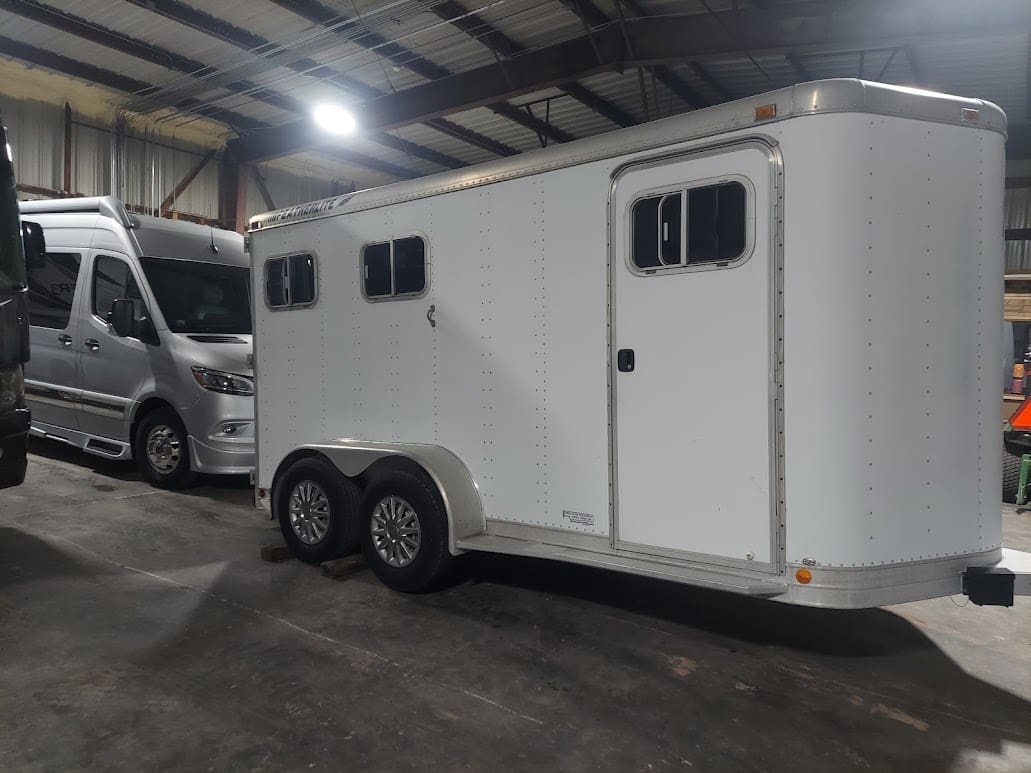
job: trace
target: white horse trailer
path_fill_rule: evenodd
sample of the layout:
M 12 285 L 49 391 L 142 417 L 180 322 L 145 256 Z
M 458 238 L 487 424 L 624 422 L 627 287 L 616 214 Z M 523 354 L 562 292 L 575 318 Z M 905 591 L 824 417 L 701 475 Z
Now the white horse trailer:
M 386 584 L 407 591 L 434 585 L 459 553 L 483 551 L 557 559 L 807 605 L 861 607 L 966 592 L 978 603 L 1012 603 L 1013 593 L 1029 593 L 1028 555 L 1001 548 L 998 398 L 1005 115 L 991 103 L 853 80 L 810 83 L 525 155 L 257 216 L 249 223 L 254 282 L 258 425 L 257 502 L 277 517 L 295 554 L 317 562 L 363 546 L 368 561 Z

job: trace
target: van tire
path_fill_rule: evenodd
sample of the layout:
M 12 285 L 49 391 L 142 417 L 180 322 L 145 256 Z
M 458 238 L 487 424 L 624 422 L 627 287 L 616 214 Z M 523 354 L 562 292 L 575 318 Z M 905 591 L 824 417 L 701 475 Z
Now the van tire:
M 318 457 L 307 457 L 295 461 L 277 478 L 272 491 L 273 514 L 278 519 L 283 537 L 296 557 L 308 563 L 317 564 L 357 552 L 360 545 L 358 534 L 358 516 L 361 492 L 354 483 L 345 477 L 330 463 Z M 299 513 L 302 523 L 295 528 L 296 521 L 292 520 L 290 506 L 295 490 L 301 499 L 298 504 L 310 502 L 320 506 L 323 496 L 326 501 L 323 508 L 329 522 L 325 527 L 315 524 L 310 527 L 324 532 L 306 530 L 303 520 L 312 516 L 312 512 Z M 309 541 L 301 537 L 307 532 Z M 317 541 L 311 541 L 317 535 Z
M 139 422 L 135 432 L 133 452 L 138 468 L 145 479 L 159 488 L 178 490 L 189 488 L 196 483 L 197 475 L 191 468 L 188 433 L 176 412 L 170 408 L 160 408 L 147 413 Z M 157 439 L 155 433 L 162 435 L 160 453 L 166 455 L 166 463 L 155 460 L 148 451 L 149 444 Z
M 425 474 L 398 469 L 386 472 L 372 482 L 363 495 L 360 513 L 362 547 L 367 563 L 385 585 L 397 591 L 415 593 L 433 590 L 444 584 L 450 576 L 455 560 L 449 551 L 449 526 L 446 511 L 438 489 Z M 410 559 L 402 553 L 399 543 L 407 537 L 404 530 L 411 530 L 415 526 L 418 530 L 418 549 Z M 384 516 L 390 518 L 394 526 L 389 534 L 383 520 Z M 393 557 L 400 565 L 391 564 L 391 551 L 395 551 Z

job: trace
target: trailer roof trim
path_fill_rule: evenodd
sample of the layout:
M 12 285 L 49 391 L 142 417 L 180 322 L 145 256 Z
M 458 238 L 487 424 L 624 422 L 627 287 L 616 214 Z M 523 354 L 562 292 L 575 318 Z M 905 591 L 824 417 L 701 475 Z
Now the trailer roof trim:
M 709 137 L 750 127 L 758 127 L 793 117 L 840 112 L 864 113 L 892 116 L 1006 132 L 1006 115 L 997 105 L 983 100 L 957 97 L 936 92 L 853 79 L 829 79 L 802 84 L 557 146 L 456 170 L 329 198 L 255 216 L 249 220 L 249 231 L 253 231 L 378 207 L 433 195 L 596 161 L 601 159 Z M 772 103 L 777 105 L 776 118 L 756 121 L 755 109 Z M 964 109 L 979 110 L 979 119 L 976 123 L 964 117 Z

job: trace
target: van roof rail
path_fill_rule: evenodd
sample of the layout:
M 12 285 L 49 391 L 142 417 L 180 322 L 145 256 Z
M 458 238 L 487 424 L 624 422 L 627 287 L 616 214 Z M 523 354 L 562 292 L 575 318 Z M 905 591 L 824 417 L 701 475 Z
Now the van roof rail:
M 98 213 L 116 220 L 125 228 L 134 228 L 136 224 L 121 201 L 113 196 L 102 196 L 98 197 L 81 197 L 54 199 L 45 199 L 19 202 L 20 214 L 61 213 Z

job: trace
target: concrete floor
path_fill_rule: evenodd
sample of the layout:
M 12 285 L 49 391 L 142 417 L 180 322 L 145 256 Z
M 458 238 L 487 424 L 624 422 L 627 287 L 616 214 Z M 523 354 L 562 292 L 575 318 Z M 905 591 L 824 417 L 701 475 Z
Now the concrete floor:
M 184 494 L 163 493 L 140 482 L 131 467 L 103 462 L 37 443 L 26 486 L 0 493 L 0 768 L 7 770 L 592 770 L 938 770 L 1031 771 L 1031 598 L 1010 609 L 978 608 L 950 598 L 859 612 L 809 610 L 545 562 L 480 558 L 469 566 L 471 580 L 435 595 L 402 596 L 385 589 L 367 570 L 337 582 L 296 561 L 268 565 L 258 559 L 259 546 L 277 541 L 270 524 L 252 509 L 246 483 L 215 481 Z M 1007 544 L 1031 551 L 1031 516 L 1006 513 Z

